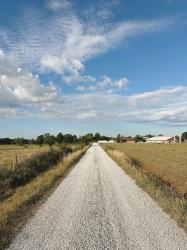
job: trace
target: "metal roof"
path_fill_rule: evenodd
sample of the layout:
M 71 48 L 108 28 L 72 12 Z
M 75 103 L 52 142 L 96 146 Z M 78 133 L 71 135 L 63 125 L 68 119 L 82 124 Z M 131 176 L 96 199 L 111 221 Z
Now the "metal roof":
M 147 141 L 166 141 L 173 138 L 175 136 L 155 136 L 157 137 L 153 137 L 146 140 Z

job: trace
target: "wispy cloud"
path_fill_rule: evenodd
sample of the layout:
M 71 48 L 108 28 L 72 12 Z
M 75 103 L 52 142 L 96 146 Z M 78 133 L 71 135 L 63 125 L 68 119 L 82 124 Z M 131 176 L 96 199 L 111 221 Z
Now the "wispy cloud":
M 49 11 L 51 15 L 44 14 L 37 10 L 33 10 L 27 13 L 18 21 L 14 30 L 8 30 L 0 28 L 0 63 L 0 117 L 11 116 L 37 117 L 44 119 L 93 120 L 114 120 L 118 119 L 127 122 L 155 122 L 161 124 L 168 124 L 171 126 L 187 125 L 187 87 L 183 86 L 177 86 L 159 89 L 154 91 L 128 95 L 119 94 L 118 90 L 129 86 L 130 82 L 126 76 L 119 79 L 111 79 L 110 76 L 104 75 L 100 77 L 96 77 L 86 74 L 86 62 L 91 59 L 112 49 L 134 36 L 158 32 L 167 28 L 175 23 L 175 18 L 168 18 L 152 20 L 141 20 L 114 22 L 110 20 L 111 12 L 104 8 L 100 14 L 96 13 L 95 18 L 92 11 L 92 18 L 87 20 L 73 10 L 68 1 L 50 0 L 45 3 L 53 11 Z M 80 92 L 73 95 L 66 95 L 61 91 L 52 83 L 42 83 L 38 74 L 46 74 L 52 72 L 60 75 L 66 84 L 78 83 L 76 87 Z M 59 11 L 63 9 L 67 11 Z
M 122 95 L 107 91 L 106 90 L 117 84 L 119 88 L 124 87 L 128 84 L 128 79 L 124 78 L 113 81 L 107 76 L 103 76 L 100 80 L 95 82 L 95 89 L 89 89 L 89 91 L 94 91 L 97 89 L 106 91 L 91 92 L 73 95 L 65 95 L 52 83 L 44 84 L 40 81 L 38 76 L 17 68 L 9 64 L 4 53 L 0 50 L 0 117 L 33 117 L 43 119 L 62 119 L 77 121 L 93 120 L 108 121 L 117 119 L 126 122 L 143 122 L 163 124 L 170 126 L 187 126 L 187 87 L 183 86 L 175 86 L 137 94 L 129 95 Z
M 67 0 L 47 0 L 46 2 L 46 6 L 50 9 L 54 11 L 66 10 L 66 9 L 70 7 L 70 2 Z
M 90 20 L 85 20 L 82 16 L 77 14 L 71 7 L 64 12 L 55 13 L 48 17 L 36 10 L 28 13 L 21 19 L 14 31 L 0 29 L 0 45 L 6 52 L 10 60 L 11 60 L 21 67 L 25 67 L 29 70 L 41 73 L 53 72 L 62 75 L 67 80 L 70 75 L 69 80 L 84 75 L 85 67 L 85 63 L 92 58 L 104 53 L 117 46 L 123 41 L 133 36 L 140 35 L 147 33 L 157 32 L 170 26 L 175 23 L 175 18 L 169 18 L 153 20 L 143 20 L 113 22 L 104 19 L 100 16 L 100 22 L 98 21 L 99 17 L 94 17 Z M 69 1 L 51 0 L 46 3 L 55 9 L 61 6 L 69 5 Z
M 101 78 L 100 80 L 96 80 L 96 78 L 93 78 L 94 81 L 89 81 L 89 79 L 88 78 L 87 85 L 79 85 L 77 89 L 82 92 L 85 91 L 105 91 L 109 93 L 112 93 L 118 90 L 120 90 L 126 88 L 130 85 L 130 81 L 125 77 L 121 78 L 122 79 L 114 80 L 114 81 L 108 76 L 104 75 L 99 78 Z

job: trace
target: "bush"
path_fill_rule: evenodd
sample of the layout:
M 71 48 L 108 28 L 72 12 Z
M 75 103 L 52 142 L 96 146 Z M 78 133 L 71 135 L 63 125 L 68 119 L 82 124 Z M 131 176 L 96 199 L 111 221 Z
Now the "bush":
M 72 148 L 68 146 L 65 144 L 59 144 L 58 146 L 61 151 L 62 151 L 64 155 L 66 155 L 72 152 Z
M 71 148 L 64 145 L 61 145 L 60 150 L 50 150 L 47 152 L 38 153 L 34 155 L 28 159 L 22 162 L 17 164 L 14 168 L 14 169 L 2 167 L 1 165 L 0 170 L 0 185 L 1 193 L 7 189 L 8 188 L 15 188 L 19 186 L 24 185 L 37 176 L 41 173 L 51 168 L 55 165 L 67 155 L 72 152 Z

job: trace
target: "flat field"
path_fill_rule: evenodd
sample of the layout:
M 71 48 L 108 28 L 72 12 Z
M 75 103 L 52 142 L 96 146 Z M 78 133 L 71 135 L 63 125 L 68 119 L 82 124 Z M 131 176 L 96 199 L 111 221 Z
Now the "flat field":
M 171 187 L 177 192 L 183 195 L 187 195 L 187 144 L 132 144 L 118 143 L 120 144 L 106 145 L 103 146 L 107 149 L 111 149 L 119 151 L 124 153 L 128 157 L 131 162 L 135 164 L 146 173 L 151 176 L 155 176 L 162 180 Z
M 0 167 L 3 166 L 12 167 L 15 161 L 20 162 L 26 159 L 32 155 L 38 152 L 43 152 L 47 151 L 49 147 L 46 145 L 40 147 L 37 145 L 28 145 L 24 146 L 14 145 L 0 145 Z

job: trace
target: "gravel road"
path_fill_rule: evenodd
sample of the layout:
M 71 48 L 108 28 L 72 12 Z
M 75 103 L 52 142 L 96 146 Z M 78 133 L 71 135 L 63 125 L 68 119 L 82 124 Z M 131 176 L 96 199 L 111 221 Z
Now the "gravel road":
M 13 241 L 9 249 L 28 249 L 26 250 L 49 249 L 53 250 L 60 249 L 83 249 L 87 250 L 102 249 L 127 249 L 131 250 L 136 249 L 152 250 L 156 249 L 169 250 L 187 250 L 187 237 L 183 230 L 179 229 L 175 222 L 168 217 L 153 201 L 153 200 L 138 187 L 131 178 L 127 176 L 107 154 L 103 150 L 100 146 L 92 146 L 83 157 L 80 161 L 54 192 L 26 225 Z

